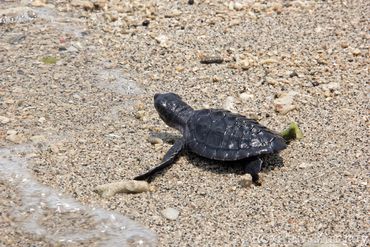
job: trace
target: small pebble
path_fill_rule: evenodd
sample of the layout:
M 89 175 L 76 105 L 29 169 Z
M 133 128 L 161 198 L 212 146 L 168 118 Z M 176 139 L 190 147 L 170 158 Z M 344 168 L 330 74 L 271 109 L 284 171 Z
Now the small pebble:
M 35 135 L 31 137 L 30 140 L 35 143 L 41 143 L 46 141 L 46 137 L 42 135 Z
M 16 133 L 8 131 L 7 134 L 8 134 L 6 138 L 6 140 L 10 141 L 14 143 L 18 144 L 22 143 L 26 141 L 26 138 L 22 135 L 24 134 L 22 134 L 15 132 Z
M 15 130 L 9 130 L 5 133 L 8 135 L 16 135 L 18 132 Z
M 165 47 L 165 48 L 169 46 L 168 37 L 165 35 L 160 35 L 156 37 L 155 38 L 157 42 L 158 42 L 161 47 Z
M 59 153 L 60 150 L 59 149 L 58 145 L 55 144 L 51 144 L 49 148 L 51 152 L 55 153 Z
M 144 20 L 142 23 L 143 26 L 149 26 L 150 22 L 149 20 Z
M 178 72 L 179 73 L 184 71 L 186 69 L 182 66 L 176 66 L 175 68 L 176 72 Z
M 361 54 L 361 50 L 357 48 L 356 48 L 352 50 L 352 54 L 355 56 L 357 56 Z
M 94 9 L 94 4 L 92 2 L 85 0 L 72 0 L 70 4 L 75 7 L 80 7 L 86 10 L 90 10 Z
M 259 62 L 259 64 L 263 65 L 266 64 L 268 65 L 269 64 L 279 63 L 278 62 L 277 60 L 272 58 L 267 58 L 269 59 L 264 59 Z
M 164 218 L 165 217 L 167 219 L 171 220 L 175 220 L 177 219 L 179 215 L 179 211 L 173 208 L 167 208 L 161 211 L 161 212 Z
M 163 144 L 163 140 L 157 137 L 152 137 L 152 136 L 148 138 L 148 142 L 149 142 L 153 145 L 159 144 Z
M 245 103 L 250 102 L 254 97 L 254 95 L 253 94 L 249 94 L 244 92 L 245 93 L 241 93 L 239 96 L 240 99 Z
M 309 168 L 315 166 L 311 163 L 309 163 L 303 162 L 305 163 L 300 163 L 302 164 L 298 165 L 298 168 L 302 169 Z
M 195 4 L 194 3 L 194 0 L 188 0 L 188 4 L 191 5 Z
M 225 101 L 223 105 L 223 108 L 226 110 L 231 111 L 235 111 L 235 105 L 234 107 L 235 99 L 233 96 L 228 96 Z
M 336 92 L 340 89 L 340 84 L 336 82 L 330 82 L 332 83 L 324 84 L 322 86 L 323 91 L 324 89 L 324 94 L 326 97 L 330 97 L 331 95 L 331 93 Z
M 10 120 L 10 119 L 6 117 L 2 116 L 0 116 L 0 123 L 5 124 L 11 121 Z
M 293 105 L 293 101 L 296 94 L 297 96 L 297 92 L 291 91 L 287 93 L 282 93 L 278 98 L 274 100 L 274 106 L 276 111 L 282 114 L 285 114 L 292 110 L 296 108 L 296 107 L 297 106 Z
M 298 75 L 296 71 L 292 71 L 289 75 L 290 78 L 297 77 L 298 77 Z
M 42 124 L 44 123 L 46 119 L 44 117 L 40 117 L 38 120 L 39 123 Z
M 182 13 L 183 12 L 177 9 L 174 10 L 169 13 L 164 15 L 166 16 L 164 17 L 169 18 L 180 16 Z
M 245 60 L 241 60 L 239 63 L 240 67 L 244 70 L 246 70 L 250 68 L 251 66 L 251 64 L 249 60 L 247 59 L 243 59 Z
M 349 46 L 348 42 L 342 41 L 344 42 L 340 42 L 342 43 L 340 44 L 342 48 L 348 48 Z
M 238 11 L 242 10 L 244 6 L 242 6 L 244 5 L 238 2 L 235 2 L 234 5 L 234 9 Z
M 31 3 L 32 6 L 37 7 L 43 7 L 49 2 L 46 0 L 33 0 Z
M 205 57 L 201 58 L 200 63 L 203 64 L 220 64 L 224 62 L 224 59 L 218 56 L 203 56 Z

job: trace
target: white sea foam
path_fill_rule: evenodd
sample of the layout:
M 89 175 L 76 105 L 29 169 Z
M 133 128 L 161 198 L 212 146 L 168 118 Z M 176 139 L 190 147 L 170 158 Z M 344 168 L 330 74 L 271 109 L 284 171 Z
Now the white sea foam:
M 156 246 L 156 237 L 153 232 L 140 226 L 135 222 L 124 216 L 99 208 L 88 206 L 84 206 L 71 197 L 63 195 L 52 189 L 36 181 L 28 171 L 26 160 L 17 156 L 16 153 L 29 151 L 34 147 L 24 145 L 0 149 L 0 179 L 10 185 L 14 188 L 14 193 L 18 193 L 22 201 L 18 207 L 12 208 L 10 213 L 16 220 L 19 228 L 28 233 L 34 234 L 42 238 L 51 243 L 84 243 L 90 241 L 101 246 Z

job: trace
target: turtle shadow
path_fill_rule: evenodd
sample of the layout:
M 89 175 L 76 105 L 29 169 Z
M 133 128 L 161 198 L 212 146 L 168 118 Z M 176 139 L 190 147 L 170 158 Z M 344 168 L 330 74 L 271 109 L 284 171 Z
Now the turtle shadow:
M 185 157 L 189 163 L 203 170 L 204 170 L 219 174 L 232 174 L 243 175 L 249 173 L 248 163 L 252 161 L 255 157 L 234 161 L 219 161 L 206 158 L 200 156 L 189 151 L 184 151 L 181 156 Z M 272 154 L 263 155 L 257 156 L 263 160 L 262 168 L 260 172 L 268 172 L 277 168 L 284 166 L 283 160 L 277 152 Z M 182 136 L 166 132 L 150 132 L 150 136 L 160 138 L 164 143 L 172 144 Z M 157 173 L 147 181 L 152 182 L 157 177 L 165 175 L 168 169 L 170 169 L 173 164 Z M 177 157 L 174 162 L 175 164 L 177 161 Z
M 231 174 L 233 173 L 239 175 L 243 175 L 248 173 L 248 164 L 253 159 L 246 159 L 234 161 L 218 161 L 205 158 L 199 156 L 195 154 L 187 152 L 184 156 L 185 156 L 189 163 L 200 169 L 219 174 Z M 260 172 L 269 172 L 277 168 L 280 168 L 284 166 L 283 159 L 276 153 L 272 154 L 258 156 L 263 160 L 262 168 Z
M 164 142 L 168 144 L 174 144 L 174 142 L 182 137 L 181 135 L 178 135 L 166 132 L 157 132 L 151 131 L 150 134 L 151 137 L 155 137 L 160 139 Z

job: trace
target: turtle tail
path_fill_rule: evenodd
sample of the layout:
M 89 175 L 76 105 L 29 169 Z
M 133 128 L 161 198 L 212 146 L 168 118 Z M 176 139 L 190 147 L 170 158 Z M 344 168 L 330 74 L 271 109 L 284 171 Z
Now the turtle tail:
M 287 143 L 283 137 L 279 136 L 277 136 L 272 142 L 271 146 L 274 152 L 278 152 L 286 148 L 287 148 Z

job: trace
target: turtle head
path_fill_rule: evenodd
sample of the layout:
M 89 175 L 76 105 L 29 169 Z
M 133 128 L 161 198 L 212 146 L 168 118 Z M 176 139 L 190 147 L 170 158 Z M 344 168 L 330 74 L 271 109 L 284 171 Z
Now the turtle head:
M 183 132 L 185 126 L 187 121 L 193 113 L 193 109 L 188 105 L 184 102 L 182 100 L 177 94 L 171 93 L 166 93 L 162 94 L 155 94 L 154 99 L 154 105 L 159 114 L 159 115 L 164 122 L 171 127 L 175 128 L 182 132 Z

